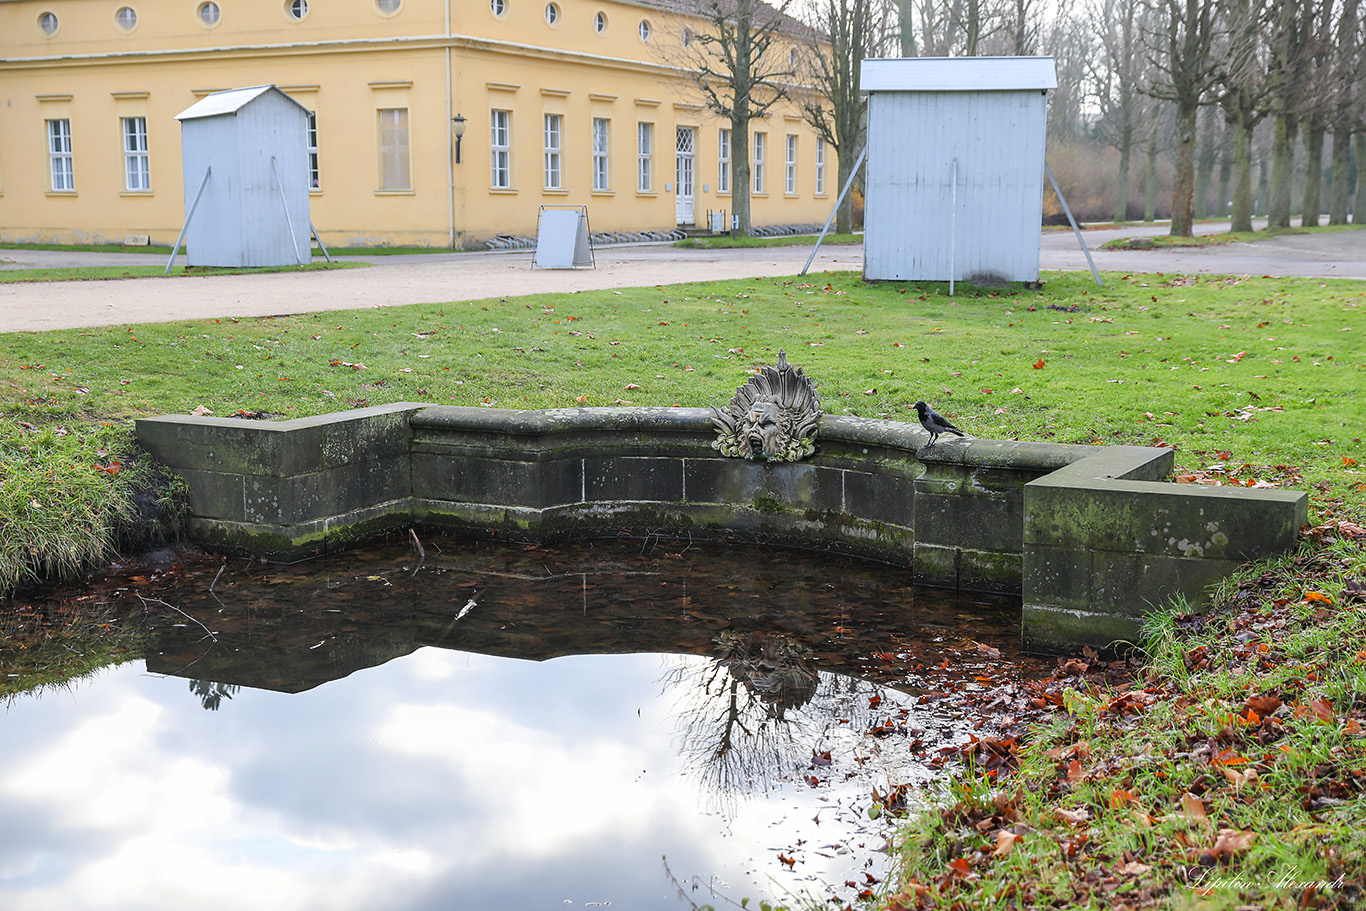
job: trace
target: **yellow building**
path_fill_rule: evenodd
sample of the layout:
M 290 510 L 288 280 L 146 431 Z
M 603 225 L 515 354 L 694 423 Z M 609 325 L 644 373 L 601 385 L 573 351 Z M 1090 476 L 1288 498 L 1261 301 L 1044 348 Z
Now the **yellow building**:
M 327 245 L 405 244 L 473 247 L 499 235 L 533 235 L 543 205 L 587 205 L 593 232 L 659 231 L 708 223 L 707 212 L 730 212 L 728 124 L 703 107 L 701 94 L 677 65 L 688 30 L 706 30 L 673 12 L 677 0 L 244 0 L 0 0 L 0 240 L 12 242 L 117 242 L 136 234 L 167 245 L 175 240 L 186 217 L 179 113 L 212 92 L 251 85 L 276 84 L 312 113 L 310 120 L 311 220 Z M 752 223 L 757 227 L 823 222 L 835 200 L 835 156 L 799 116 L 800 89 L 751 126 L 753 163 Z

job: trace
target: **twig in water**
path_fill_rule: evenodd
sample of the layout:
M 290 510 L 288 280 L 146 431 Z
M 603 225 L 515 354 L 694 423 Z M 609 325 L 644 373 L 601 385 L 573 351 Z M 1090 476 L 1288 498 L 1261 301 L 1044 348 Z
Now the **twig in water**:
M 218 642 L 216 634 L 214 633 L 200 621 L 177 607 L 161 599 L 151 598 L 151 599 L 138 595 L 139 598 L 143 603 L 145 610 L 148 603 L 157 603 L 174 611 L 202 628 L 210 639 L 216 644 Z
M 414 529 L 410 529 L 410 535 L 418 556 L 418 562 L 413 571 L 414 576 L 425 562 L 426 552 Z
M 226 562 L 219 566 L 220 567 L 215 577 L 208 590 L 212 595 L 217 582 L 226 568 Z

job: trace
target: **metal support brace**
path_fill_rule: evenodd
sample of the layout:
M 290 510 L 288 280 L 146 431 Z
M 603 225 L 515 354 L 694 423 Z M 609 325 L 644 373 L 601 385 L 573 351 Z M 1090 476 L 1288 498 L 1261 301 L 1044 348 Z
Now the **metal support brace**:
M 1045 171 L 1060 202 L 1091 269 L 1094 278 L 1098 286 L 1103 287 L 1103 283 L 1089 250 L 1082 237 L 1079 227 L 1068 206 L 1058 184 L 1045 161 L 1044 165 Z
M 808 271 L 815 256 L 835 217 L 839 207 L 848 193 L 860 166 L 866 158 L 867 150 L 866 146 L 860 153 L 832 210 L 819 236 L 805 265 L 799 274 L 804 276 Z
M 303 258 L 299 252 L 296 234 L 293 226 L 286 199 L 276 157 L 272 155 L 271 160 L 273 170 L 287 225 L 291 238 L 291 242 L 297 262 L 300 266 L 304 264 Z
M 194 215 L 203 192 L 211 175 L 211 167 L 208 167 L 197 191 L 181 231 L 172 249 L 164 274 L 169 275 L 178 251 L 184 238 L 191 220 Z

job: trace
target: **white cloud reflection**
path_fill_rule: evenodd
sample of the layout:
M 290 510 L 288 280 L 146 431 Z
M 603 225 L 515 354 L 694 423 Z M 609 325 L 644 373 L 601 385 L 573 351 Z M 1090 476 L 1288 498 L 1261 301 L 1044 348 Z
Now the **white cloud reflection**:
M 663 854 L 680 877 L 720 875 L 739 883 L 737 895 L 758 896 L 775 870 L 773 855 L 811 826 L 808 808 L 798 823 L 773 801 L 751 800 L 729 821 L 712 812 L 681 773 L 669 698 L 660 698 L 663 659 L 657 656 L 615 656 L 531 662 L 427 649 L 294 696 L 243 689 L 213 712 L 204 711 L 184 679 L 149 676 L 130 664 L 70 690 L 16 699 L 0 719 L 0 908 L 30 911 L 268 908 L 272 911 L 475 907 L 534 908 L 610 900 L 617 907 L 680 907 L 659 862 Z M 839 838 L 829 825 L 808 835 Z M 748 868 L 760 886 L 743 885 Z

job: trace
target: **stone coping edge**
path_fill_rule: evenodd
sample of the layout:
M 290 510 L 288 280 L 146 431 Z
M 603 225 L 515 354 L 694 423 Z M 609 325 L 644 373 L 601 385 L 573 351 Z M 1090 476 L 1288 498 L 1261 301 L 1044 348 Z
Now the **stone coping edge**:
M 517 410 L 402 402 L 278 422 L 177 414 L 139 419 L 135 431 L 142 446 L 188 482 L 191 492 L 191 536 L 225 550 L 292 558 L 343 547 L 377 533 L 411 524 L 439 525 L 478 535 L 498 534 L 523 539 L 644 532 L 656 516 L 678 533 L 798 542 L 904 564 L 931 583 L 1022 592 L 1024 643 L 1038 651 L 1055 651 L 1136 641 L 1145 614 L 1176 595 L 1199 605 L 1205 589 L 1242 562 L 1274 556 L 1293 547 L 1308 512 L 1305 492 L 1173 484 L 1171 449 L 942 438 L 933 446 L 918 423 L 823 414 L 811 459 L 770 465 L 723 457 L 714 450 L 710 408 L 647 407 Z

